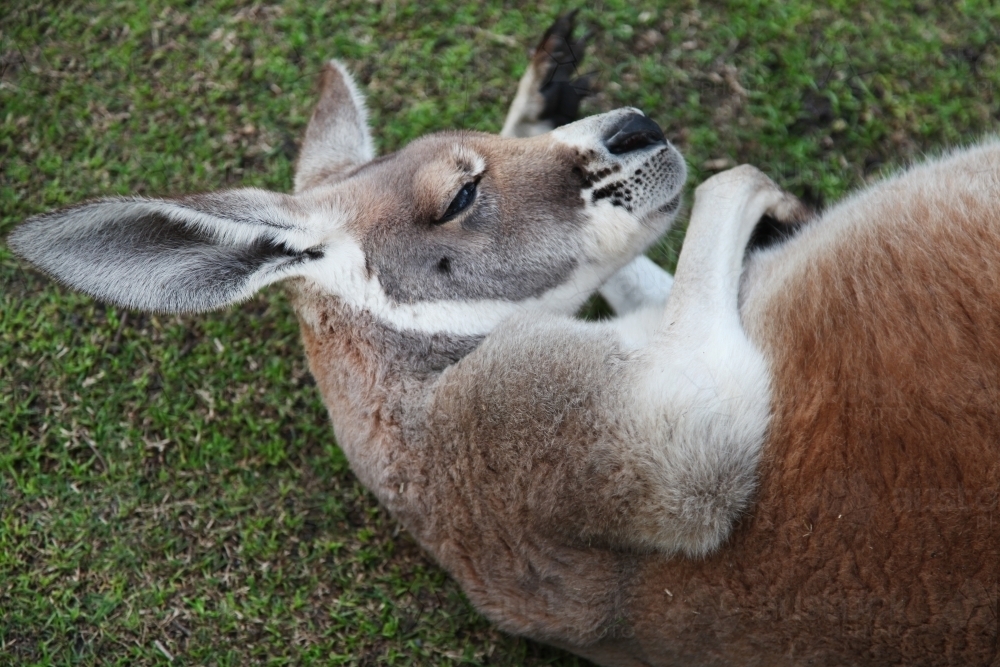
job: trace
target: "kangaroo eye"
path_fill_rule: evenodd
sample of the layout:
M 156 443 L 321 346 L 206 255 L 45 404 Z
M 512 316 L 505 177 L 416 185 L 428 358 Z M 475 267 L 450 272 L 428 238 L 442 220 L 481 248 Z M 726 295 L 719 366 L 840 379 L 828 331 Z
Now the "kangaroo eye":
M 477 190 L 477 182 L 473 181 L 464 185 L 457 194 L 442 217 L 434 224 L 442 224 L 452 219 L 471 205 L 475 198 Z

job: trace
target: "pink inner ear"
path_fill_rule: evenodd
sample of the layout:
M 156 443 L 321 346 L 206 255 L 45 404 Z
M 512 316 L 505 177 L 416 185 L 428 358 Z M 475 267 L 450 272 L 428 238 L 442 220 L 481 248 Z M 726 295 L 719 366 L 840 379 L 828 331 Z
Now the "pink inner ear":
M 320 97 L 307 128 L 298 161 L 295 180 L 295 191 L 299 192 L 337 180 L 352 169 L 369 161 L 374 157 L 374 149 L 367 123 L 367 113 L 363 97 L 347 68 L 337 61 L 329 61 L 324 67 L 320 79 Z

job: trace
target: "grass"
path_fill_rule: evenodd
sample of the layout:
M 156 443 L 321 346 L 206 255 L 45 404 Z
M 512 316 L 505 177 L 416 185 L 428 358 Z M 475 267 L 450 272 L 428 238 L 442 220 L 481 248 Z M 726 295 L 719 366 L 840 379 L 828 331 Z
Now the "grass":
M 202 316 L 155 317 L 108 307 L 56 286 L 21 263 L 0 243 L 0 665 L 338 665 L 578 665 L 576 657 L 499 633 L 477 615 L 454 585 L 356 482 L 337 447 L 303 359 L 294 318 L 281 288 L 270 289 L 243 306 Z M 496 131 L 526 60 L 524 50 L 563 7 L 510 3 L 288 1 L 281 5 L 78 0 L 52 3 L 9 0 L 0 14 L 0 237 L 29 215 L 100 195 L 182 193 L 243 185 L 289 190 L 296 147 L 314 100 L 314 79 L 323 60 L 334 55 L 353 66 L 369 96 L 377 144 L 387 152 L 428 131 L 457 127 Z M 594 112 L 626 104 L 641 107 L 658 120 L 691 162 L 693 183 L 725 165 L 751 161 L 816 206 L 828 203 L 897 164 L 1000 128 L 1000 5 L 994 2 L 835 2 L 675 1 L 658 5 L 607 0 L 582 9 L 581 19 L 596 30 L 585 69 L 596 72 L 601 91 L 587 106 Z M 667 266 L 675 260 L 681 232 L 673 232 L 652 253 Z

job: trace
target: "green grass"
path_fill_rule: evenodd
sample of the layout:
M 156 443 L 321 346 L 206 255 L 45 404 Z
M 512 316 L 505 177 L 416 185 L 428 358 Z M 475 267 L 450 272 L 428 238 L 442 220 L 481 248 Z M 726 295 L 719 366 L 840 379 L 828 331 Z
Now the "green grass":
M 114 309 L 60 288 L 19 262 L 0 243 L 0 665 L 147 665 L 167 663 L 194 665 L 416 664 L 575 665 L 573 656 L 500 634 L 475 613 L 457 588 L 355 481 L 334 441 L 323 406 L 307 373 L 293 315 L 281 289 L 270 289 L 242 307 L 198 317 L 155 317 Z M 171 194 L 247 185 L 289 190 L 296 146 L 314 100 L 314 80 L 323 60 L 334 55 L 352 65 L 369 96 L 377 144 L 387 152 L 428 131 L 457 127 L 496 131 L 526 60 L 524 50 L 563 7 L 443 2 L 291 2 L 270 6 L 231 1 L 202 4 L 156 0 L 141 10 L 132 2 L 7 0 L 0 13 L 0 237 L 27 216 L 90 197 L 120 193 Z M 889 167 L 1000 128 L 1000 3 L 806 2 L 788 3 L 607 0 L 582 10 L 581 19 L 597 30 L 584 69 L 595 71 L 602 92 L 587 104 L 595 112 L 626 104 L 641 107 L 658 120 L 688 158 L 695 183 L 723 164 L 752 162 L 813 204 L 829 203 Z M 652 254 L 668 266 L 675 260 L 681 232 L 673 232 Z

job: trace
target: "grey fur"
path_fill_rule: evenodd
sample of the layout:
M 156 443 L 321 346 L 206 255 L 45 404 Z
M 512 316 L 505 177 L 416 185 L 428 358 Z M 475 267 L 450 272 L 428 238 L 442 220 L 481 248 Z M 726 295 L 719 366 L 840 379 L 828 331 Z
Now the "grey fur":
M 415 142 L 395 154 L 373 161 L 359 98 L 341 67 L 325 68 L 323 98 L 307 132 L 308 147 L 294 198 L 265 192 L 241 199 L 229 193 L 171 201 L 102 202 L 30 221 L 15 237 L 15 249 L 71 284 L 118 303 L 150 309 L 194 310 L 230 302 L 275 279 L 295 275 L 295 303 L 311 368 L 332 418 L 338 442 L 359 478 L 460 582 L 475 605 L 507 630 L 574 647 L 588 647 L 627 626 L 628 600 L 618 584 L 631 576 L 639 553 L 707 555 L 724 540 L 753 493 L 756 458 L 767 416 L 767 388 L 759 355 L 742 342 L 732 284 L 733 308 L 721 326 L 713 309 L 690 299 L 645 305 L 666 323 L 649 332 L 625 323 L 580 323 L 568 316 L 606 279 L 667 229 L 678 207 L 686 171 L 681 155 L 658 135 L 631 147 L 627 136 L 610 152 L 606 138 L 642 116 L 630 108 L 586 119 L 539 137 L 516 140 L 475 133 L 442 133 Z M 441 221 L 455 192 L 472 179 L 479 184 L 475 201 L 452 219 Z M 708 306 L 717 302 L 712 277 L 739 272 L 710 270 L 707 282 L 691 269 L 679 285 L 706 289 Z M 721 254 L 723 260 L 743 257 L 738 233 Z M 723 232 L 753 214 L 738 211 L 722 216 Z M 711 335 L 686 327 L 689 321 L 706 323 Z M 473 320 L 498 314 L 486 327 Z M 339 147 L 326 161 L 323 146 Z
M 563 282 L 576 266 L 582 250 L 576 230 L 584 223 L 581 183 L 571 168 L 582 158 L 569 151 L 556 159 L 566 165 L 564 169 L 540 170 L 519 177 L 532 182 L 534 187 L 515 198 L 504 199 L 498 179 L 489 171 L 479 180 L 476 199 L 466 212 L 453 222 L 443 225 L 410 206 L 399 207 L 400 220 L 383 220 L 368 233 L 362 245 L 386 295 L 400 303 L 443 300 L 497 299 L 519 301 L 540 295 Z M 443 139 L 453 136 L 473 150 L 493 138 L 476 133 L 438 135 Z M 408 190 L 409 182 L 387 179 L 403 203 L 416 199 Z M 380 171 L 399 170 L 399 162 L 382 162 L 365 173 L 369 179 Z M 447 259 L 448 271 L 440 270 L 441 259 Z
M 60 281 L 106 301 L 127 307 L 156 311 L 185 312 L 215 309 L 246 297 L 265 284 L 284 277 L 286 271 L 303 262 L 323 257 L 322 248 L 290 246 L 287 231 L 295 229 L 287 196 L 256 190 L 233 190 L 170 201 L 127 198 L 101 200 L 34 217 L 11 233 L 9 242 L 12 249 Z
M 324 396 L 341 395 L 345 400 L 328 401 L 338 441 L 359 477 L 431 554 L 459 579 L 475 605 L 506 630 L 552 641 L 589 644 L 613 631 L 623 602 L 615 583 L 628 566 L 608 551 L 605 569 L 594 568 L 594 544 L 621 543 L 612 536 L 626 530 L 632 519 L 621 511 L 651 490 L 629 484 L 635 471 L 608 478 L 605 471 L 620 465 L 614 443 L 625 434 L 607 419 L 606 409 L 625 368 L 620 346 L 604 333 L 585 327 L 569 341 L 560 330 L 526 318 L 509 323 L 483 341 L 392 332 L 363 312 L 354 311 L 301 285 L 296 308 L 321 314 L 313 323 L 303 318 L 305 345 L 321 344 L 324 354 L 310 354 L 310 365 Z M 605 354 L 607 363 L 580 367 L 578 354 Z M 355 410 L 377 415 L 374 421 L 356 420 Z M 603 523 L 610 516 L 619 516 L 620 526 Z M 452 354 L 462 355 L 456 363 L 446 363 Z M 568 450 L 585 454 L 580 458 L 566 456 Z M 504 390 L 514 385 L 522 387 L 518 394 Z M 437 363 L 425 360 L 431 350 Z M 594 489 L 601 479 L 609 486 Z M 618 509 L 603 506 L 607 499 Z

